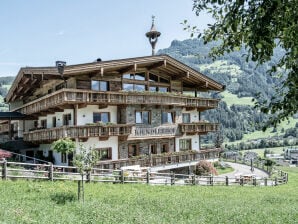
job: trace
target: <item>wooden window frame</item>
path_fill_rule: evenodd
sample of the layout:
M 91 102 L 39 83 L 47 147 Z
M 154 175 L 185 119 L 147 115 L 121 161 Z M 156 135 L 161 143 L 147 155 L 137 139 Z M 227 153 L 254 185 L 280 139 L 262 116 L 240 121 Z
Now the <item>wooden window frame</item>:
M 151 111 L 147 110 L 136 110 L 135 113 L 135 123 L 137 124 L 142 124 L 147 125 L 151 124 Z M 148 123 L 144 123 L 143 117 L 142 115 L 144 112 L 148 112 Z M 141 113 L 141 120 L 143 122 L 139 122 L 137 123 L 137 113 Z
M 188 151 L 192 149 L 192 139 L 190 138 L 186 138 L 188 139 L 179 139 L 179 151 Z M 180 146 L 185 146 L 186 145 L 186 141 L 189 141 L 189 148 L 183 148 Z
M 46 129 L 47 127 L 47 120 L 46 119 L 42 119 L 41 121 L 40 119 L 40 126 L 42 129 Z
M 71 113 L 67 113 L 69 114 L 63 114 L 63 126 L 67 126 L 71 125 L 71 117 L 72 119 Z
M 106 123 L 110 122 L 110 112 L 98 112 L 93 112 L 93 123 L 97 123 L 100 122 L 104 123 L 102 120 L 102 114 L 105 113 L 106 114 L 107 113 L 108 115 L 108 122 Z M 97 121 L 95 121 L 94 116 L 95 115 L 99 115 L 99 120 Z
M 171 111 L 162 111 L 161 114 L 162 112 L 161 117 L 161 124 L 175 124 L 175 112 Z M 169 123 L 168 120 L 168 116 L 169 112 L 171 114 L 173 122 Z M 163 114 L 166 113 L 167 113 L 167 121 L 165 122 L 164 123 Z
M 191 123 L 191 114 L 189 113 L 182 113 L 182 123 Z M 184 116 L 188 116 L 189 117 L 189 121 L 188 122 L 184 122 Z
M 55 115 L 53 118 L 52 116 L 52 127 L 57 127 L 57 120 Z
M 99 160 L 103 161 L 104 160 L 111 160 L 112 158 L 112 147 L 106 147 L 102 148 L 97 148 L 95 149 L 98 153 Z M 107 157 L 103 158 L 100 156 L 102 156 L 101 152 L 106 151 L 107 149 Z

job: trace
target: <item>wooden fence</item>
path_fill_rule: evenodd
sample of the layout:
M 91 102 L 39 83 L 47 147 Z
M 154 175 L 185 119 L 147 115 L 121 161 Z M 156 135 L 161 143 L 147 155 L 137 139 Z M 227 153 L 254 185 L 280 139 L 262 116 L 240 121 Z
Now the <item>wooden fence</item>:
M 232 178 L 228 177 L 210 176 L 184 175 L 186 174 L 165 173 L 151 172 L 150 169 L 151 168 L 137 171 L 133 170 L 117 170 L 93 168 L 90 173 L 83 176 L 84 181 L 89 182 L 99 182 L 122 183 L 137 183 L 157 185 L 194 185 L 213 186 L 217 185 L 228 186 L 234 185 L 245 186 L 275 186 L 288 183 L 288 174 L 282 171 L 278 171 L 274 177 L 270 178 L 261 178 L 253 176 L 243 176 Z M 51 164 L 41 164 L 21 163 L 2 161 L 0 163 L 2 178 L 2 180 L 14 179 L 50 180 L 49 181 L 59 180 L 70 181 L 78 181 L 82 178 L 76 167 L 58 166 Z

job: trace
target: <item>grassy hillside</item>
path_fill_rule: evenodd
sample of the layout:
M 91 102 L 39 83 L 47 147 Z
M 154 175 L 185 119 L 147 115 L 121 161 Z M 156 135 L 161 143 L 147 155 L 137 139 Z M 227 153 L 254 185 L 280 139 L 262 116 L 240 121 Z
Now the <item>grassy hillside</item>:
M 132 184 L 85 184 L 85 203 L 76 202 L 77 185 L 73 182 L 52 182 L 10 181 L 2 181 L 0 185 L 1 200 L 0 205 L 0 223 L 73 223 L 230 223 L 295 223 L 298 219 L 297 207 L 298 203 L 297 191 L 298 177 L 298 168 L 286 168 L 289 173 L 289 184 L 275 187 L 224 187 L 164 186 L 152 186 Z
M 251 97 L 243 97 L 239 98 L 236 94 L 233 94 L 228 91 L 225 91 L 220 94 L 224 97 L 223 98 L 222 100 L 226 102 L 226 103 L 229 107 L 233 105 L 248 105 L 252 106 L 255 104 L 252 101 L 253 98 Z

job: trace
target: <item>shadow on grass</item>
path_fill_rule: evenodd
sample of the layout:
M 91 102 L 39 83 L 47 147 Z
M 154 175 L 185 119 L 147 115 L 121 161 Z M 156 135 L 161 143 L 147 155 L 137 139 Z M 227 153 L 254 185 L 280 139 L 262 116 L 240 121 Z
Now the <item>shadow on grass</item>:
M 60 205 L 64 205 L 67 202 L 72 202 L 77 200 L 77 198 L 75 194 L 71 192 L 58 192 L 56 193 L 55 193 L 50 196 L 51 200 L 55 202 Z

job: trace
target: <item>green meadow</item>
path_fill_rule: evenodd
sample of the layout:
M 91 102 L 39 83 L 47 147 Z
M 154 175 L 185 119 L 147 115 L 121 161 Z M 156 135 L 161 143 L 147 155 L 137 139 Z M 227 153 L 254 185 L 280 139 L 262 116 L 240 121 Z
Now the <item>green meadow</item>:
M 77 201 L 76 197 L 77 191 L 77 184 L 73 182 L 5 181 L 0 181 L 0 223 L 73 223 L 199 223 L 282 223 L 297 223 L 298 217 L 298 168 L 284 168 L 289 174 L 289 183 L 285 185 L 270 187 L 215 186 L 211 187 L 197 186 L 156 186 L 140 184 L 98 184 L 93 183 L 85 185 L 85 202 Z

